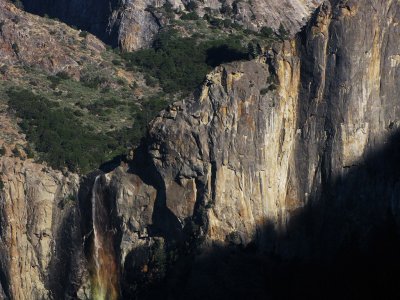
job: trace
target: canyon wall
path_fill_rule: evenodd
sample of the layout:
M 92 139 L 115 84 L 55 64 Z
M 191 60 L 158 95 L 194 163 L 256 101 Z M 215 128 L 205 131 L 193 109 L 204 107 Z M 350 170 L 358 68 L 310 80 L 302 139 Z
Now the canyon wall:
M 390 157 L 384 157 L 381 166 L 368 166 L 370 157 L 390 146 L 399 126 L 398 97 L 398 66 L 396 59 L 399 48 L 396 42 L 399 32 L 397 27 L 399 4 L 391 1 L 370 1 L 369 5 L 351 1 L 336 3 L 324 2 L 309 24 L 293 41 L 274 47 L 256 61 L 233 63 L 219 67 L 209 75 L 200 93 L 196 97 L 172 105 L 151 123 L 145 147 L 156 174 L 159 193 L 163 194 L 163 204 L 182 227 L 201 209 L 205 215 L 204 234 L 210 242 L 227 242 L 231 239 L 243 245 L 254 239 L 261 241 L 266 237 L 262 230 L 267 224 L 283 234 L 291 223 L 291 219 L 315 202 L 335 205 L 335 213 L 346 214 L 349 202 L 375 212 L 382 218 L 389 211 L 395 215 L 397 186 L 393 180 L 371 183 L 368 167 L 382 173 Z M 365 180 L 365 190 L 356 195 L 346 190 L 348 183 L 341 186 L 340 181 L 356 172 Z M 362 217 L 357 227 L 374 226 Z M 359 177 L 354 185 L 359 185 L 361 181 Z M 376 186 L 382 185 L 384 192 Z M 333 185 L 337 191 L 331 191 Z
M 173 249 L 179 249 L 177 256 L 194 255 L 192 249 L 201 249 L 203 253 L 220 246 L 253 247 L 287 259 L 292 258 L 330 260 L 348 245 L 367 252 L 375 245 L 375 237 L 389 232 L 387 224 L 397 231 L 400 193 L 399 172 L 399 55 L 399 2 L 390 0 L 342 1 L 331 0 L 319 7 L 308 24 L 293 40 L 274 45 L 256 60 L 236 62 L 217 67 L 207 78 L 200 90 L 191 97 L 171 105 L 150 123 L 147 135 L 140 147 L 133 152 L 132 160 L 105 174 L 96 173 L 82 179 L 78 192 L 76 175 L 66 175 L 35 163 L 6 155 L 1 158 L 3 190 L 1 196 L 2 273 L 0 277 L 4 293 L 14 299 L 28 299 L 28 295 L 43 298 L 71 293 L 72 297 L 89 298 L 87 261 L 90 257 L 93 234 L 91 209 L 95 179 L 99 175 L 101 187 L 95 190 L 108 205 L 107 231 L 112 237 L 122 293 L 127 298 L 136 294 L 139 285 L 145 286 L 160 279 L 165 273 L 166 254 L 174 258 Z M 78 193 L 79 204 L 59 206 L 73 194 Z M 61 271 L 71 279 L 65 281 L 53 276 Z M 62 281 L 74 287 L 59 285 Z
M 147 137 L 129 165 L 122 166 L 107 175 L 107 187 L 117 206 L 117 218 L 121 221 L 124 239 L 118 243 L 122 273 L 129 281 L 148 276 L 154 241 L 161 238 L 166 252 L 181 244 L 208 249 L 232 245 L 251 246 L 286 259 L 297 258 L 319 262 L 335 260 L 343 252 L 351 258 L 369 257 L 365 265 L 374 264 L 378 254 L 387 258 L 379 267 L 398 266 L 396 256 L 392 256 L 397 240 L 399 197 L 399 139 L 398 80 L 399 65 L 396 58 L 400 50 L 396 42 L 399 38 L 398 21 L 400 7 L 398 2 L 372 0 L 367 3 L 327 1 L 316 11 L 310 22 L 294 40 L 273 46 L 255 61 L 236 62 L 218 67 L 208 75 L 204 85 L 195 96 L 173 104 L 150 123 Z

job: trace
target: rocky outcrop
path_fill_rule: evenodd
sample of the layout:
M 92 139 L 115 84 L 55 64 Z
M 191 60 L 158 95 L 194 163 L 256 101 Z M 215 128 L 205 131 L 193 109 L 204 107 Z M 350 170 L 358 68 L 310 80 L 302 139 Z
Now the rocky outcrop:
M 77 206 L 77 193 L 79 181 L 79 177 L 74 174 L 65 175 L 42 164 L 34 163 L 32 159 L 28 159 L 24 151 L 26 143 L 9 117 L 2 112 L 0 116 L 1 120 L 2 132 L 0 136 L 0 148 L 2 152 L 0 159 L 0 213 L 1 217 L 0 232 L 1 245 L 0 250 L 1 275 L 0 280 L 5 296 L 11 299 L 37 299 L 64 298 L 69 294 L 73 295 L 79 287 L 84 270 L 82 262 L 83 255 L 81 244 L 79 213 Z
M 104 63 L 104 59 L 101 55 L 105 50 L 105 45 L 91 34 L 86 34 L 82 35 L 78 30 L 75 30 L 60 22 L 35 16 L 24 12 L 8 2 L 4 1 L 0 1 L 0 65 L 10 68 L 18 66 L 31 67 L 37 68 L 48 73 L 54 73 L 65 72 L 78 79 L 80 74 L 80 70 L 86 65 Z M 9 76 L 14 77 L 19 75 L 12 71 Z M 8 79 L 8 77 L 2 79 Z
M 286 188 L 285 180 L 296 133 L 296 110 L 298 98 L 297 89 L 299 82 L 300 66 L 298 58 L 293 53 L 293 45 L 287 43 L 277 57 L 277 74 L 264 62 L 250 62 L 236 63 L 218 68 L 210 74 L 199 98 L 194 101 L 176 104 L 152 122 L 149 134 L 149 153 L 156 168 L 163 179 L 166 192 L 166 205 L 182 224 L 193 216 L 196 204 L 206 210 L 207 218 L 207 237 L 214 242 L 228 242 L 233 238 L 235 242 L 246 244 L 257 236 L 256 229 L 262 227 L 267 220 L 275 222 L 284 221 Z M 277 91 L 276 87 L 274 82 L 279 82 Z
M 104 185 L 115 206 L 115 219 L 121 235 L 116 242 L 123 279 L 123 295 L 133 296 L 136 292 L 128 289 L 136 284 L 147 284 L 156 278 L 154 269 L 161 271 L 154 254 L 161 243 L 162 254 L 178 249 L 178 256 L 200 246 L 206 253 L 216 246 L 238 245 L 252 247 L 289 259 L 294 257 L 316 261 L 335 261 L 343 250 L 351 258 L 367 256 L 370 262 L 378 258 L 371 251 L 377 247 L 388 250 L 386 236 L 390 235 L 389 244 L 396 245 L 399 236 L 390 232 L 398 230 L 399 182 L 398 163 L 398 65 L 395 60 L 400 48 L 394 43 L 398 39 L 397 22 L 400 7 L 397 2 L 370 0 L 366 6 L 356 2 L 326 2 L 317 10 L 309 24 L 293 41 L 275 45 L 255 61 L 236 62 L 218 67 L 208 76 L 203 86 L 195 96 L 173 104 L 151 122 L 146 140 L 136 151 L 130 166 L 124 165 L 107 174 Z
M 209 75 L 199 95 L 171 106 L 151 122 L 145 147 L 156 178 L 151 184 L 157 188 L 158 202 L 171 217 L 170 222 L 182 231 L 193 221 L 201 227 L 199 234 L 212 244 L 247 244 L 254 240 L 264 249 L 272 249 L 281 255 L 320 256 L 329 257 L 346 242 L 351 231 L 359 233 L 359 246 L 365 245 L 367 236 L 362 231 L 372 232 L 376 225 L 397 214 L 398 182 L 395 170 L 389 168 L 394 155 L 387 155 L 381 166 L 376 160 L 377 150 L 392 153 L 390 143 L 397 143 L 393 138 L 399 126 L 397 72 L 396 56 L 400 48 L 394 43 L 398 39 L 397 22 L 399 7 L 398 2 L 370 0 L 366 5 L 356 2 L 325 2 L 315 14 L 311 22 L 295 40 L 274 48 L 257 61 L 234 63 L 219 67 Z M 312 229 L 304 227 L 300 221 L 309 209 L 311 213 L 304 222 L 313 223 Z M 169 238 L 168 226 L 160 226 L 158 234 Z M 316 248 L 311 241 L 320 238 L 324 246 Z M 385 178 L 381 180 L 370 174 L 371 170 Z M 348 226 L 339 230 L 339 220 Z M 360 185 L 366 186 L 363 192 L 355 188 Z M 136 168 L 139 177 L 144 172 Z M 133 192 L 132 199 L 139 195 Z M 357 221 L 350 219 L 356 215 Z
M 68 263 L 73 269 L 75 264 L 79 265 L 79 258 L 72 253 L 79 248 L 79 244 L 74 244 L 78 233 L 77 209 L 73 207 L 76 201 L 77 177 L 68 178 L 59 173 L 48 169 L 40 165 L 11 158 L 1 158 L 1 179 L 3 183 L 1 211 L 2 219 L 1 225 L 2 231 L 1 237 L 2 241 L 1 258 L 2 269 L 6 271 L 4 276 L 6 281 L 4 287 L 11 299 L 30 299 L 51 298 L 55 291 L 52 285 L 53 280 L 59 285 L 64 285 L 62 289 L 75 288 L 67 286 L 74 283 L 62 282 L 62 280 L 73 280 L 73 278 L 59 278 L 63 275 L 52 274 L 51 269 L 68 255 L 71 261 L 63 262 L 62 268 L 68 273 Z M 71 244 L 61 248 L 58 244 L 70 244 Z M 62 270 L 60 265 L 57 270 Z M 65 239 L 71 239 L 68 243 Z M 58 252 L 62 250 L 68 253 Z
M 43 0 L 39 1 L 23 0 L 25 9 L 36 14 L 47 15 L 58 18 L 70 25 L 74 25 L 83 30 L 87 30 L 113 46 L 119 46 L 125 51 L 131 51 L 150 46 L 154 36 L 160 29 L 166 26 L 170 22 L 158 14 L 154 13 L 150 8 L 160 8 L 167 4 L 172 10 L 172 18 L 179 18 L 178 13 L 192 11 L 194 6 L 197 14 L 202 18 L 207 13 L 223 19 L 231 19 L 249 29 L 258 30 L 265 26 L 278 30 L 281 24 L 292 34 L 296 34 L 309 18 L 312 13 L 323 0 L 290 0 L 278 1 L 274 0 L 262 1 L 180 1 L 127 0 L 123 1 L 94 1 L 90 0 L 80 1 L 53 1 Z

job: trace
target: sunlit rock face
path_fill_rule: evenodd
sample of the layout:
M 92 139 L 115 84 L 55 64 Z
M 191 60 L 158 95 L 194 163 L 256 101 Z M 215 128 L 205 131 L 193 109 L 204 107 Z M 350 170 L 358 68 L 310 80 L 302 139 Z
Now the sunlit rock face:
M 260 250 L 288 258 L 332 260 L 343 251 L 368 251 L 376 246 L 376 237 L 385 235 L 398 225 L 399 193 L 399 99 L 399 65 L 396 61 L 400 48 L 396 43 L 400 33 L 397 29 L 400 7 L 399 2 L 371 0 L 367 3 L 326 1 L 315 13 L 312 19 L 299 35 L 290 42 L 275 45 L 257 60 L 232 63 L 218 67 L 208 76 L 200 91 L 192 97 L 171 105 L 150 123 L 147 138 L 135 154 L 129 169 L 116 171 L 119 186 L 113 185 L 119 200 L 126 207 L 146 203 L 143 216 L 135 214 L 133 226 L 127 226 L 131 242 L 131 248 L 124 247 L 124 266 L 135 264 L 137 279 L 151 270 L 148 255 L 155 237 L 162 238 L 167 246 L 181 242 L 191 245 L 191 232 L 204 249 L 211 249 L 215 246 L 246 245 L 256 244 Z M 128 193 L 124 186 L 130 186 Z
M 237 242 L 245 244 L 257 237 L 257 228 L 261 229 L 267 220 L 281 223 L 285 204 L 287 171 L 296 132 L 296 110 L 298 98 L 297 89 L 299 82 L 300 65 L 295 53 L 294 44 L 286 43 L 274 59 L 277 67 L 277 73 L 271 73 L 271 68 L 263 61 L 257 61 L 237 63 L 218 68 L 208 76 L 200 96 L 195 100 L 175 104 L 153 121 L 149 135 L 149 154 L 164 180 L 166 192 L 166 205 L 182 224 L 192 217 L 195 209 L 203 209 L 207 217 L 206 235 L 210 240 L 223 243 L 232 238 Z M 274 82 L 280 82 L 276 87 Z
M 267 51 L 264 57 L 256 61 L 234 63 L 220 67 L 209 75 L 199 95 L 171 106 L 151 123 L 146 144 L 148 154 L 160 179 L 165 205 L 183 228 L 198 215 L 203 215 L 202 232 L 209 242 L 246 244 L 254 240 L 268 248 L 273 246 L 276 251 L 292 255 L 297 251 L 305 255 L 314 251 L 304 238 L 304 245 L 292 248 L 281 239 L 281 245 L 275 245 L 263 230 L 273 228 L 274 236 L 282 236 L 305 210 L 317 204 L 331 208 L 330 218 L 347 219 L 350 227 L 355 226 L 357 232 L 372 226 L 388 214 L 395 213 L 397 189 L 385 186 L 397 186 L 393 180 L 375 182 L 375 176 L 370 177 L 371 167 L 376 173 L 385 172 L 393 173 L 376 164 L 374 153 L 385 152 L 399 125 L 398 97 L 399 93 L 398 80 L 399 65 L 395 62 L 400 49 L 396 42 L 400 36 L 397 29 L 399 2 L 371 0 L 367 3 L 327 1 L 319 8 L 306 28 L 292 41 Z M 336 238 L 323 244 L 326 252 L 333 251 L 346 239 L 347 231 L 317 220 L 315 215 L 315 230 L 337 230 Z M 370 225 L 367 216 L 360 216 L 356 224 L 349 221 L 351 214 L 360 214 L 363 210 L 376 212 Z M 359 212 L 352 210 L 362 204 L 366 205 Z M 357 190 L 358 185 L 364 185 L 364 190 Z

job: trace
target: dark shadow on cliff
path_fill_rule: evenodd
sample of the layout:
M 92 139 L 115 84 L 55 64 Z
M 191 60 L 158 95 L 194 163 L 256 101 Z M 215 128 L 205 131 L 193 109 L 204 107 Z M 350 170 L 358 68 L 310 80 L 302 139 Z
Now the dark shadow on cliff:
M 135 174 L 140 177 L 141 180 L 148 185 L 153 186 L 157 191 L 157 192 L 152 219 L 153 223 L 149 230 L 149 236 L 161 236 L 170 239 L 180 240 L 182 235 L 181 225 L 176 217 L 168 208 L 166 204 L 166 189 L 164 180 L 157 170 L 147 150 L 147 145 L 151 143 L 143 139 L 140 145 L 135 151 L 134 159 L 130 163 L 129 172 Z
M 210 48 L 206 51 L 206 64 L 214 68 L 222 64 L 231 62 L 236 61 L 244 60 L 248 59 L 249 55 L 248 53 L 233 48 L 226 44 L 222 44 L 224 45 L 217 46 Z
M 79 284 L 81 280 L 84 269 L 83 253 L 81 245 L 81 234 L 80 221 L 81 217 L 76 203 L 68 203 L 69 207 L 65 206 L 62 208 L 64 216 L 61 223 L 55 239 L 55 254 L 50 263 L 49 271 L 50 277 L 47 284 L 48 288 L 52 291 L 53 295 L 51 295 L 57 299 L 72 297 L 73 298 L 79 288 Z
M 76 28 L 90 32 L 106 43 L 114 47 L 118 47 L 118 30 L 117 26 L 111 26 L 110 21 L 111 13 L 116 10 L 121 6 L 121 2 L 117 0 L 106 0 L 108 1 L 94 0 L 85 1 L 79 0 L 67 0 L 63 1 L 47 0 L 22 0 L 24 9 L 28 12 L 49 18 L 56 18 L 69 25 Z
M 365 160 L 343 170 L 343 174 L 325 184 L 321 199 L 311 199 L 306 207 L 290 219 L 286 232 L 277 232 L 272 225 L 266 225 L 259 233 L 260 238 L 268 241 L 268 252 L 255 243 L 244 247 L 234 245 L 227 247 L 215 247 L 207 252 L 193 251 L 177 260 L 168 270 L 164 282 L 150 286 L 136 294 L 138 299 L 398 299 L 400 295 L 398 284 L 400 277 L 400 237 L 399 233 L 400 193 L 400 133 L 396 132 L 388 139 L 383 148 L 367 156 Z

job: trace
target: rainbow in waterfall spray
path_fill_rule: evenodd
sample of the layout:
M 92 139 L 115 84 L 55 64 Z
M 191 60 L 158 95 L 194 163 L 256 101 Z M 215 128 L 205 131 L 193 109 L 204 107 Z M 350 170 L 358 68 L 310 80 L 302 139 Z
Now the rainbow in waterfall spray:
M 91 202 L 92 214 L 93 233 L 90 268 L 92 293 L 92 299 L 97 300 L 116 300 L 119 298 L 118 279 L 118 269 L 116 261 L 113 240 L 114 234 L 111 228 L 109 220 L 109 211 L 106 206 L 103 198 L 103 194 L 101 191 L 100 176 L 97 176 L 93 185 Z

